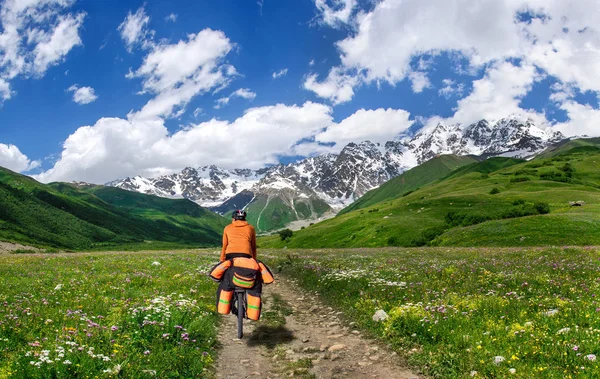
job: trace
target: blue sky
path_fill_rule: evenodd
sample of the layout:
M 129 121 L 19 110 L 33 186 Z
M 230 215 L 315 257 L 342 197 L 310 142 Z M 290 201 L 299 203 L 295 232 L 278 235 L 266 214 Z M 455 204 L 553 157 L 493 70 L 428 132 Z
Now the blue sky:
M 417 0 L 398 1 L 318 0 L 286 1 L 267 0 L 161 1 L 3 0 L 0 5 L 0 165 L 32 175 L 42 181 L 81 180 L 99 183 L 125 176 L 140 175 L 150 176 L 213 163 L 226 167 L 258 167 L 330 151 L 339 151 L 347 142 L 369 139 L 380 143 L 413 132 L 422 126 L 442 122 L 467 124 L 482 118 L 497 119 L 518 112 L 569 135 L 595 135 L 600 115 L 600 38 L 595 20 L 600 16 L 596 1 L 486 0 L 476 3 L 465 0 L 434 0 L 427 7 Z

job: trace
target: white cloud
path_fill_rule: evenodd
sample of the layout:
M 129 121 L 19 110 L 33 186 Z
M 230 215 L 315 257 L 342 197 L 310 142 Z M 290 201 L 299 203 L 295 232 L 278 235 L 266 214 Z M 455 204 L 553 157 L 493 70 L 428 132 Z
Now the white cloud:
M 60 159 L 53 168 L 35 177 L 45 182 L 78 180 L 101 183 L 121 177 L 135 175 L 153 176 L 177 171 L 186 166 L 213 164 L 229 168 L 242 167 L 256 168 L 278 162 L 278 156 L 291 154 L 297 141 L 314 135 L 332 123 L 331 108 L 320 104 L 308 102 L 300 106 L 278 105 L 248 109 L 242 117 L 230 122 L 215 119 L 185 128 L 171 135 L 167 131 L 162 120 L 128 120 L 116 118 L 102 118 L 94 125 L 79 128 L 65 141 Z M 236 154 L 223 154 L 223 145 L 234 150 Z
M 95 90 L 91 87 L 80 87 L 77 85 L 73 85 L 66 90 L 73 93 L 73 101 L 78 104 L 82 105 L 84 104 L 88 104 L 93 102 L 99 97 L 95 94 Z
M 319 12 L 319 21 L 332 27 L 338 27 L 349 22 L 352 15 L 353 11 L 357 5 L 357 0 L 315 0 L 315 5 Z
M 40 161 L 32 161 L 25 155 L 14 145 L 8 145 L 0 143 L 0 166 L 4 167 L 16 172 L 24 172 L 29 171 L 36 168 L 40 166 Z
M 567 113 L 569 120 L 568 122 L 557 124 L 555 127 L 567 136 L 580 136 L 585 135 L 592 136 L 596 136 L 600 135 L 599 124 L 600 126 L 600 109 L 593 108 L 589 105 L 583 105 L 571 100 L 567 100 L 559 107 Z
M 74 47 L 82 44 L 79 34 L 85 15 L 84 13 L 71 14 L 65 12 L 73 3 L 69 0 L 29 0 L 23 1 L 7 0 L 0 3 L 0 101 L 9 99 L 13 94 L 9 83 L 18 76 L 27 77 L 31 76 L 40 77 L 44 75 L 49 68 L 60 63 Z
M 430 70 L 429 64 L 422 65 L 424 56 L 436 56 L 444 52 L 467 60 L 469 73 L 478 69 L 501 65 L 505 62 L 519 62 L 525 67 L 534 67 L 564 84 L 573 83 L 579 90 L 600 92 L 600 33 L 597 26 L 600 10 L 597 0 L 579 0 L 577 4 L 561 0 L 483 0 L 475 2 L 468 0 L 381 0 L 368 12 L 349 12 L 349 18 L 343 17 L 329 23 L 333 26 L 344 21 L 351 26 L 348 36 L 337 43 L 341 64 L 332 68 L 329 77 L 320 84 L 312 74 L 305 88 L 336 103 L 342 102 L 338 94 L 343 88 L 345 102 L 352 98 L 354 87 L 364 84 L 387 82 L 393 85 L 405 79 L 411 80 L 415 92 L 422 90 L 423 81 L 415 81 L 415 72 Z M 458 95 L 459 88 L 446 87 L 440 92 L 441 96 Z M 330 15 L 332 10 L 316 3 L 317 10 Z M 340 1 L 336 10 L 346 9 Z M 330 78 L 353 77 L 343 81 Z M 497 88 L 511 91 L 508 87 Z
M 520 101 L 531 89 L 534 83 L 543 78 L 533 65 L 524 64 L 517 66 L 507 62 L 503 62 L 490 67 L 483 78 L 475 81 L 473 85 L 473 91 L 466 97 L 459 100 L 455 114 L 450 121 L 468 124 L 485 118 L 491 121 L 497 120 L 512 114 L 520 114 L 534 119 L 539 123 L 546 121 L 543 115 L 531 110 L 524 110 L 519 106 Z
M 318 82 L 316 73 L 308 76 L 303 85 L 305 89 L 312 91 L 318 96 L 330 100 L 335 105 L 347 102 L 351 100 L 354 94 L 353 88 L 359 83 L 359 78 L 349 74 L 343 73 L 341 69 L 337 68 L 333 68 L 329 73 L 328 77 L 322 82 Z
M 459 97 L 463 95 L 464 91 L 464 84 L 460 83 L 456 84 L 454 80 L 446 78 L 442 80 L 443 86 L 438 92 L 439 95 L 449 99 L 454 96 L 458 96 Z
M 157 95 L 138 112 L 130 114 L 130 117 L 141 118 L 169 117 L 181 110 L 196 95 L 212 90 L 226 87 L 237 72 L 233 66 L 223 63 L 225 56 L 229 53 L 233 46 L 223 32 L 205 29 L 198 33 L 188 35 L 188 40 L 172 44 L 162 44 L 153 47 L 150 53 L 146 56 L 142 65 L 135 71 L 129 73 L 128 78 L 143 78 L 143 91 Z
M 272 75 L 273 79 L 277 79 L 286 75 L 287 75 L 288 71 L 288 69 L 286 68 L 282 69 L 280 71 L 274 72 L 273 73 Z
M 117 30 L 119 31 L 129 53 L 131 53 L 134 47 L 140 45 L 145 48 L 152 46 L 151 39 L 155 33 L 147 28 L 151 18 L 146 14 L 143 5 L 133 15 L 130 11 L 124 21 L 119 26 Z
M 427 75 L 423 72 L 416 71 L 410 73 L 409 76 L 412 85 L 412 89 L 414 93 L 421 93 L 425 89 L 431 87 L 431 83 Z
M 252 100 L 256 97 L 256 93 L 246 88 L 241 88 L 231 93 L 231 95 L 230 96 L 221 98 L 217 100 L 216 99 L 216 104 L 214 107 L 215 109 L 219 109 L 228 104 L 231 99 L 237 97 L 243 98 L 245 99 Z
M 314 58 L 313 60 L 312 58 L 310 62 L 309 61 L 309 66 L 314 66 L 315 62 Z
M 165 21 L 168 22 L 176 22 L 179 15 L 172 13 L 165 17 Z
M 339 123 L 332 125 L 324 131 L 315 136 L 317 142 L 327 143 L 334 142 L 338 150 L 350 142 L 361 142 L 365 140 L 382 143 L 395 139 L 401 134 L 407 131 L 414 122 L 408 119 L 410 115 L 406 110 L 388 109 L 379 108 L 381 109 L 371 110 L 360 109 L 350 116 Z

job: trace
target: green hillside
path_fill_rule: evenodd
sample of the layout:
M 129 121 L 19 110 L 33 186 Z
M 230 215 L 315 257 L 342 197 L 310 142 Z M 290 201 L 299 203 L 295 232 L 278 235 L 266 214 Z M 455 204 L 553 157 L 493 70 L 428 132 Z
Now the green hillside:
M 423 186 L 433 182 L 447 175 L 462 166 L 478 162 L 475 158 L 470 156 L 442 155 L 426 162 L 419 166 L 407 171 L 398 177 L 394 178 L 377 188 L 370 191 L 353 203 L 338 213 L 340 215 L 359 209 L 365 208 L 377 203 L 388 200 L 398 198 Z
M 277 236 L 262 238 L 259 243 L 261 247 L 359 247 L 436 245 L 447 246 L 519 246 L 600 244 L 600 151 L 595 150 L 593 143 L 564 149 L 558 155 L 515 164 L 514 160 L 493 159 L 460 168 L 442 180 L 429 184 L 403 197 L 388 200 L 352 211 L 294 233 L 292 238 L 284 242 Z M 585 206 L 571 207 L 569 202 L 584 201 Z
M 39 246 L 76 250 L 117 247 L 121 248 L 137 245 L 147 248 L 174 246 L 211 246 L 220 243 L 222 228 L 227 224 L 225 219 L 186 200 L 170 200 L 113 188 L 93 187 L 79 189 L 69 184 L 61 183 L 43 185 L 28 177 L 0 168 L 0 240 L 24 243 Z
M 318 218 L 331 209 L 327 203 L 320 199 L 316 198 L 292 198 L 282 193 L 280 193 L 275 196 L 258 196 L 247 206 L 248 216 L 248 221 L 256 227 L 257 232 L 261 232 L 283 228 L 291 222 L 302 219 Z

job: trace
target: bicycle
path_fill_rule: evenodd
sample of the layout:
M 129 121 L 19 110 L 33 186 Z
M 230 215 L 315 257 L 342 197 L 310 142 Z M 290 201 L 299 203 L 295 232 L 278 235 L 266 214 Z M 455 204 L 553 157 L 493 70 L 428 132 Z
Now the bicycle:
M 243 339 L 243 321 L 245 317 L 246 311 L 246 302 L 247 304 L 246 295 L 246 289 L 241 288 L 236 286 L 235 291 L 235 302 L 234 306 L 237 311 L 238 324 L 238 328 L 237 333 L 238 339 Z

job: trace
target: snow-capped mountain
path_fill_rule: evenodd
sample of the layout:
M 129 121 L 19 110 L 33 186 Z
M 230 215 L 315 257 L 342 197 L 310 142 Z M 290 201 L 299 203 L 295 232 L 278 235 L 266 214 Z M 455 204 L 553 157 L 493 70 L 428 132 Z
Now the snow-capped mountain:
M 235 195 L 254 186 L 264 175 L 265 170 L 251 170 L 245 169 L 227 170 L 214 166 L 206 166 L 196 169 L 187 167 L 179 173 L 150 179 L 138 176 L 115 181 L 106 185 L 158 196 L 173 198 L 188 198 L 206 207 L 218 206 Z
M 561 133 L 536 126 L 531 120 L 511 116 L 492 123 L 485 119 L 470 125 L 453 124 L 449 125 L 441 123 L 431 128 L 422 130 L 413 137 L 388 142 L 382 145 L 367 141 L 347 144 L 339 154 L 325 154 L 285 165 L 279 165 L 257 170 L 238 169 L 227 170 L 212 166 L 185 169 L 179 173 L 151 179 L 136 176 L 107 184 L 125 189 L 166 197 L 184 197 L 222 213 L 234 208 L 247 207 L 253 204 L 260 204 L 259 219 L 267 208 L 276 206 L 288 209 L 275 214 L 284 222 L 296 219 L 313 218 L 326 212 L 328 207 L 335 211 L 347 206 L 365 193 L 407 170 L 439 155 L 446 154 L 464 155 L 530 157 L 543 150 L 549 145 L 566 139 Z

